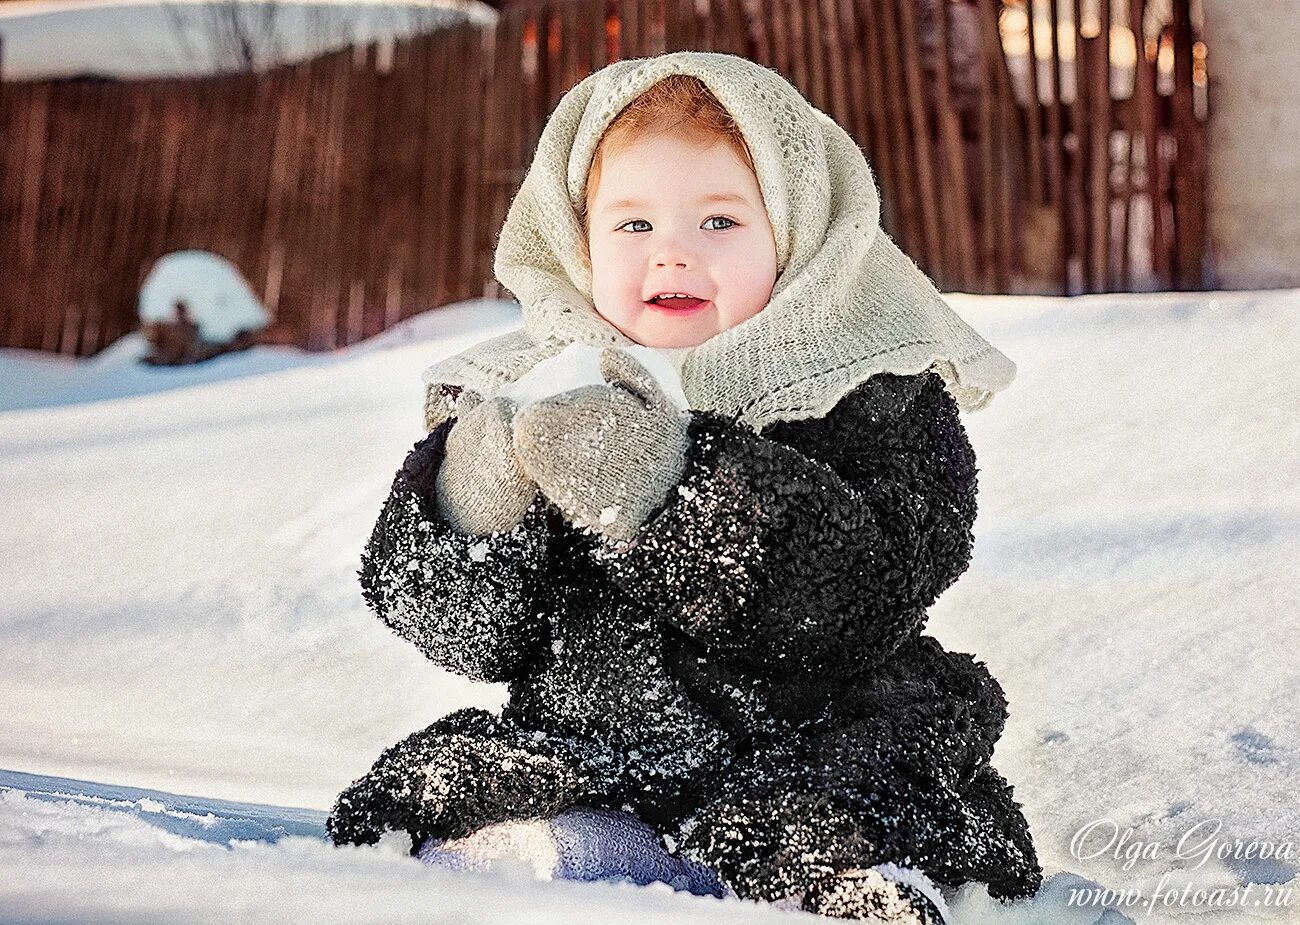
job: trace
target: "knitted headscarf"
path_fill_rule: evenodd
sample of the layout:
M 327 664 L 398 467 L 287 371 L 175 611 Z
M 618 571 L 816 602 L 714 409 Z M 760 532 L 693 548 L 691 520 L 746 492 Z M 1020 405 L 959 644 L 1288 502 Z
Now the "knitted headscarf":
M 595 311 L 579 213 L 585 201 L 587 174 L 602 135 L 622 109 L 662 78 L 678 74 L 697 76 L 731 114 L 746 140 L 775 240 L 778 277 L 768 304 L 759 313 L 693 347 L 664 350 L 676 367 L 691 408 L 732 414 L 757 431 L 771 422 L 825 416 L 844 395 L 876 372 L 912 374 L 934 367 L 964 411 L 979 410 L 1015 376 L 1015 365 L 964 322 L 945 302 L 931 281 L 894 243 L 879 225 L 879 198 L 871 170 L 854 140 L 775 71 L 734 54 L 676 52 L 653 57 L 618 61 L 583 79 L 560 100 L 544 129 L 531 166 L 508 211 L 495 254 L 495 275 L 522 303 L 523 328 L 486 341 L 426 369 L 426 425 L 431 429 L 443 415 L 439 383 L 467 386 L 487 398 L 572 342 L 625 347 L 634 343 Z

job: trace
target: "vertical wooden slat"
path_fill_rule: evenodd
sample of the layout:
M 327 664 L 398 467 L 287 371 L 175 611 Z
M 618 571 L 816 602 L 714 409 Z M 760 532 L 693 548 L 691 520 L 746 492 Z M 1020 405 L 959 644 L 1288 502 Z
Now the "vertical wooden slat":
M 41 238 L 41 217 L 49 208 L 46 203 L 51 175 L 48 162 L 49 114 L 50 88 L 48 84 L 38 84 L 34 88 L 31 98 L 30 110 L 26 123 L 26 162 L 23 174 L 18 174 L 21 184 L 22 219 L 20 227 L 18 272 L 23 273 L 26 280 L 39 279 L 45 289 L 49 276 L 34 273 L 35 258 Z M 35 328 L 34 320 L 45 301 L 29 282 L 24 288 L 31 303 L 23 305 L 21 317 L 13 319 L 7 344 L 22 347 L 32 346 L 26 331 Z
M 1174 92 L 1171 100 L 1176 154 L 1176 168 L 1173 173 L 1176 259 L 1174 284 L 1181 290 L 1197 289 L 1203 287 L 1202 258 L 1205 248 L 1204 161 L 1203 140 L 1195 112 L 1193 80 L 1193 41 L 1190 0 L 1173 0 Z
M 340 134 L 340 206 L 335 220 L 344 228 L 359 228 L 365 208 L 364 198 L 368 179 L 370 147 L 368 143 L 374 134 L 375 116 L 370 90 L 374 71 L 373 44 L 360 55 L 347 55 L 339 75 L 342 117 L 349 130 Z M 365 297 L 364 272 L 366 236 L 345 247 L 340 247 L 336 255 L 337 269 L 345 295 L 342 317 L 335 336 L 338 345 L 350 344 L 355 333 L 358 337 Z
M 303 147 L 298 168 L 299 201 L 295 204 L 293 224 L 290 229 L 290 245 L 286 263 L 286 272 L 290 280 L 288 294 L 295 312 L 295 319 L 305 330 L 304 337 L 309 349 L 321 349 L 320 318 L 323 280 L 312 279 L 312 268 L 308 266 L 308 257 L 318 245 L 319 223 L 317 196 L 320 168 L 317 152 L 321 147 L 328 110 L 328 99 L 324 77 L 330 65 L 327 58 L 306 61 L 303 66 L 304 101 L 300 125 L 305 132 L 310 124 L 310 139 Z M 301 262 L 295 259 L 297 252 L 303 255 Z
M 1055 207 L 1057 247 L 1057 276 L 1061 293 L 1069 293 L 1068 271 L 1070 248 L 1070 198 L 1066 189 L 1066 177 L 1064 143 L 1064 110 L 1061 69 L 1059 0 L 1047 0 L 1049 14 L 1051 79 L 1051 103 L 1048 113 L 1048 173 L 1050 198 Z M 1135 4 L 1141 0 L 1132 0 Z
M 681 21 L 679 0 L 654 0 L 653 6 L 657 8 L 657 13 L 662 23 L 663 45 L 663 51 L 668 52 L 683 50 L 684 46 L 681 34 Z
M 24 104 L 23 96 L 12 91 L 0 77 L 0 159 L 0 219 L 0 276 L 6 266 L 15 274 L 25 273 L 26 252 L 23 230 L 28 220 L 25 208 L 24 152 L 29 144 L 30 124 L 34 119 L 33 107 Z M 31 307 L 32 297 L 24 292 L 24 298 L 11 298 L 5 311 L 0 314 L 0 344 L 14 344 L 22 323 L 22 314 Z M 39 176 L 39 172 L 28 164 L 28 168 Z
M 548 18 L 547 23 L 547 101 L 541 120 L 544 124 L 546 117 L 556 105 L 569 85 L 565 67 L 563 37 L 565 21 L 564 12 L 564 3 L 547 3 Z
M 490 281 L 493 277 L 492 262 L 495 250 L 496 232 L 504 220 L 515 181 L 514 173 L 519 159 L 519 141 L 517 136 L 523 117 L 523 98 L 520 91 L 524 80 L 521 51 L 524 33 L 525 17 L 520 9 L 505 10 L 497 24 L 497 33 L 493 43 L 490 98 L 497 99 L 500 107 L 484 130 L 490 142 L 485 147 L 484 176 L 486 185 L 485 198 L 489 206 L 485 222 L 479 222 L 481 237 L 480 246 L 484 253 L 483 280 Z
M 1097 293 L 1108 289 L 1110 238 L 1111 104 L 1110 89 L 1110 0 L 1096 0 L 1100 22 L 1098 36 L 1089 42 L 1092 46 L 1088 81 L 1090 85 L 1090 204 L 1090 231 L 1091 253 L 1089 261 L 1091 272 L 1090 288 Z
M 1029 46 L 1028 53 L 1028 91 L 1027 118 L 1028 140 L 1028 179 L 1030 200 L 1035 204 L 1044 203 L 1044 190 L 1042 152 L 1042 111 L 1040 99 L 1039 72 L 1037 52 L 1038 42 L 1038 30 L 1035 9 L 1036 0 L 1025 0 Z M 946 3 L 941 5 L 946 11 Z
M 589 4 L 581 0 L 567 0 L 566 5 L 568 16 L 566 31 L 566 42 L 568 46 L 570 65 L 569 88 L 591 73 L 591 47 L 593 43 L 592 37 L 597 25 L 590 17 Z
M 1090 264 L 1091 244 L 1089 239 L 1087 170 L 1091 139 L 1087 96 L 1089 84 L 1085 59 L 1090 47 L 1083 39 L 1081 29 L 1082 9 L 1080 0 L 1073 0 L 1072 21 L 1075 55 L 1072 65 L 1074 80 L 1074 97 L 1070 106 L 1071 126 L 1074 142 L 1070 160 L 1070 181 L 1072 236 L 1072 259 L 1080 261 L 1081 266 L 1080 283 L 1082 292 L 1089 292 L 1092 276 Z
M 937 66 L 937 99 L 940 140 L 941 168 L 945 173 L 948 211 L 953 217 L 953 234 L 944 236 L 950 242 L 954 253 L 950 266 L 955 267 L 960 280 L 976 279 L 976 260 L 974 230 L 972 226 L 965 149 L 959 118 L 954 108 L 951 91 L 950 42 L 950 10 L 946 0 L 938 3 L 938 14 L 936 20 L 938 39 Z
M 766 14 L 764 0 L 742 0 L 743 9 L 755 46 L 758 62 L 767 66 L 775 66 L 776 58 L 773 36 L 769 27 L 769 20 Z
M 822 34 L 819 41 L 820 56 L 826 58 L 828 114 L 847 132 L 852 133 L 854 117 L 849 105 L 846 69 L 848 65 L 848 58 L 841 33 L 840 11 L 835 0 L 818 0 Z
M 481 295 L 485 263 L 480 247 L 479 220 L 483 198 L 482 165 L 485 124 L 479 107 L 482 100 L 487 98 L 487 85 L 490 75 L 486 66 L 490 58 L 485 52 L 485 44 L 493 38 L 493 32 L 474 29 L 460 29 L 463 91 L 460 97 L 462 109 L 457 115 L 459 123 L 465 127 L 464 147 L 465 157 L 463 180 L 459 188 L 462 192 L 458 222 L 461 233 L 462 260 L 458 286 L 454 297 L 457 301 Z
M 871 149 L 872 131 L 869 123 L 868 104 L 866 97 L 866 78 L 862 45 L 859 39 L 856 17 L 851 0 L 832 0 L 836 22 L 836 35 L 837 45 L 833 53 L 843 57 L 844 64 L 841 73 L 845 98 L 846 118 L 842 125 L 866 152 Z
M 642 23 L 645 6 L 640 0 L 620 0 L 619 5 L 620 35 L 620 52 L 623 59 L 635 58 L 643 55 Z
M 789 80 L 797 81 L 793 61 L 792 46 L 785 13 L 788 6 L 787 0 L 760 0 L 763 20 L 768 24 L 770 30 L 773 54 L 772 64 L 776 70 Z
M 980 235 L 979 240 L 981 280 L 982 289 L 986 292 L 996 291 L 996 265 L 1000 257 L 997 247 L 997 237 L 995 233 L 996 213 L 995 199 L 997 192 L 995 160 L 996 132 L 995 102 L 993 97 L 989 43 L 983 39 L 980 49 L 981 91 L 979 101 L 979 168 L 981 184 L 980 207 Z
M 898 28 L 906 93 L 907 113 L 911 121 L 912 137 L 924 234 L 923 252 L 929 272 L 941 277 L 948 277 L 945 265 L 939 221 L 939 199 L 941 192 L 937 187 L 934 172 L 935 159 L 922 80 L 915 14 L 913 0 L 901 0 L 897 6 L 899 15 Z
M 796 87 L 807 97 L 815 96 L 808 59 L 806 42 L 804 37 L 805 27 L 800 11 L 803 5 L 802 0 L 776 0 L 774 12 L 779 11 L 776 16 L 785 24 L 789 46 L 789 57 L 791 70 L 788 75 Z
M 94 147 L 82 142 L 87 137 L 93 137 L 95 122 L 97 87 L 93 84 L 66 87 L 66 107 L 60 107 L 60 141 L 50 149 L 59 153 L 60 166 L 57 184 L 54 188 L 67 211 L 64 220 L 53 223 L 53 266 L 76 262 L 79 242 L 85 229 L 84 212 L 88 197 L 74 195 L 72 190 L 86 187 L 77 181 L 87 173 L 87 161 Z M 53 302 L 47 308 L 46 322 L 43 326 L 41 348 L 48 351 L 58 351 L 62 342 L 62 329 L 78 295 L 69 276 L 59 275 L 52 290 Z
M 649 15 L 646 48 L 646 54 L 651 56 L 673 50 L 677 47 L 671 43 L 669 31 L 673 26 L 668 21 L 669 0 L 647 0 Z
M 307 160 L 305 150 L 310 143 L 307 127 L 308 119 L 310 72 L 305 64 L 289 69 L 285 82 L 285 97 L 277 113 L 277 134 L 275 148 L 276 167 L 272 175 L 271 209 L 267 212 L 272 253 L 276 258 L 275 298 L 266 307 L 282 324 L 302 326 L 301 317 L 292 315 L 293 306 L 305 304 L 294 299 L 303 292 L 296 282 L 302 278 L 305 250 L 301 242 L 301 221 L 306 204 L 299 190 Z M 267 286 L 273 285 L 268 271 Z
M 1013 216 L 1013 211 L 1024 198 L 1022 190 L 1016 187 L 1016 179 L 1022 175 L 1026 152 L 1022 115 L 1016 102 L 1001 37 L 997 0 L 979 0 L 978 7 L 981 19 L 982 58 L 986 65 L 984 91 L 988 104 L 986 115 L 989 119 L 988 168 L 991 174 L 987 188 L 992 198 L 988 217 L 992 224 L 985 232 L 993 236 L 992 252 L 994 256 L 992 279 L 994 291 L 1007 291 L 1013 278 L 1019 280 L 1024 264 L 1023 216 Z
M 341 184 L 344 139 L 348 131 L 346 123 L 347 107 L 347 90 L 355 52 L 350 49 L 333 58 L 330 76 L 330 105 L 322 154 L 322 169 L 319 219 L 323 238 L 318 251 L 337 257 L 343 248 L 342 229 L 337 217 L 342 194 Z M 350 281 L 335 263 L 316 285 L 321 294 L 320 309 L 320 329 L 323 337 L 322 348 L 332 350 L 342 345 L 351 280 Z
M 744 57 L 751 57 L 750 39 L 750 26 L 745 14 L 742 0 L 712 0 L 712 10 L 716 13 L 717 25 L 714 40 L 714 50 Z
M 509 69 L 506 57 L 516 60 L 520 49 L 512 46 L 514 16 L 504 9 L 494 26 L 487 27 L 482 34 L 479 53 L 482 58 L 481 101 L 495 100 L 493 107 L 485 107 L 482 113 L 482 137 L 478 146 L 477 198 L 480 202 L 480 219 L 474 223 L 472 286 L 476 286 L 476 295 L 488 296 L 493 290 L 489 282 L 493 273 L 493 239 L 486 232 L 488 223 L 497 221 L 501 185 L 499 179 L 502 174 L 507 131 L 506 122 L 516 115 L 510 112 L 513 95 L 502 85 Z
M 690 47 L 702 50 L 711 50 L 717 47 L 717 37 L 716 30 L 719 25 L 720 11 L 712 10 L 713 3 L 709 0 L 683 0 L 693 12 L 693 38 Z
M 881 108 L 886 135 L 893 147 L 893 164 L 896 172 L 894 189 L 898 205 L 897 238 L 902 251 L 924 255 L 926 247 L 916 179 L 914 175 L 906 109 L 906 93 L 896 50 L 899 42 L 898 32 L 893 15 L 893 0 L 863 0 L 864 24 L 871 41 L 871 56 L 882 63 Z
M 613 52 L 610 47 L 615 38 L 613 31 L 616 27 L 615 20 L 610 11 L 611 0 L 587 0 L 592 23 L 590 69 L 589 73 L 594 73 L 616 58 L 616 42 Z
M 815 0 L 794 3 L 792 19 L 800 24 L 801 42 L 805 58 L 808 63 L 808 81 L 805 94 L 815 107 L 827 113 L 831 112 L 830 92 L 825 60 L 826 54 L 819 5 Z
M 528 50 L 524 68 L 525 78 L 523 89 L 523 130 L 521 134 L 519 153 L 521 163 L 530 163 L 536 140 L 540 137 L 544 103 L 547 93 L 547 15 L 545 3 L 525 7 L 524 37 Z
M 372 333 L 384 330 L 406 315 L 404 295 L 410 288 L 410 270 L 416 258 L 413 243 L 419 223 L 419 195 L 421 172 L 425 157 L 419 146 L 421 140 L 422 112 L 427 94 L 428 70 L 421 59 L 425 44 L 407 39 L 395 45 L 393 71 L 387 77 L 394 88 L 396 99 L 392 118 L 396 137 L 387 174 L 386 197 L 381 193 L 379 201 L 390 203 L 384 239 L 384 256 L 383 305 L 380 319 Z M 375 144 L 383 151 L 383 141 L 375 138 Z
M 43 174 L 39 200 L 36 204 L 36 218 L 35 239 L 40 250 L 48 260 L 61 261 L 67 258 L 60 250 L 65 229 L 56 211 L 63 206 L 64 176 L 74 152 L 67 150 L 68 144 L 63 135 L 63 122 L 74 91 L 66 86 L 51 87 L 47 122 L 45 128 L 45 161 L 39 168 Z M 33 287 L 41 303 L 41 312 L 28 312 L 18 345 L 38 349 L 46 348 L 47 316 L 53 314 L 60 303 L 60 280 L 56 274 L 36 275 Z
M 448 70 L 444 33 L 435 33 L 421 38 L 417 60 L 426 77 L 428 92 L 423 104 L 423 116 L 420 126 L 420 144 L 423 154 L 418 194 L 419 198 L 418 233 L 416 248 L 417 258 L 411 271 L 415 290 L 421 302 L 420 308 L 425 309 L 436 305 L 445 271 L 447 228 L 442 225 L 443 217 L 439 212 L 442 185 L 448 181 L 452 151 L 449 146 L 441 142 L 448 124 L 447 94 L 445 90 Z
M 137 127 L 134 97 L 127 97 L 117 107 L 104 107 L 111 112 L 112 135 L 103 139 L 95 179 L 91 182 L 96 202 L 91 214 L 89 249 L 98 252 L 98 275 L 86 301 L 83 327 L 73 352 L 79 355 L 94 354 L 100 347 L 99 339 L 106 312 L 120 313 L 128 306 L 134 306 L 136 293 L 124 268 L 124 250 L 131 233 L 131 217 L 121 209 L 122 203 L 133 195 L 133 153 L 142 147 L 133 135 Z M 102 229 L 114 229 L 114 233 L 105 235 Z
M 1134 96 L 1140 114 L 1143 149 L 1144 184 L 1149 213 L 1152 219 L 1151 238 L 1148 244 L 1152 257 L 1152 271 L 1154 276 L 1169 286 L 1171 279 L 1166 250 L 1163 245 L 1165 237 L 1163 199 L 1160 187 L 1159 125 L 1158 98 L 1156 83 L 1156 55 L 1158 51 L 1158 42 L 1147 43 L 1143 26 L 1146 0 L 1130 0 L 1130 28 L 1134 31 L 1137 50 Z
M 89 146 L 77 145 L 67 125 L 81 115 L 80 99 L 85 89 L 80 86 L 62 86 L 51 94 L 51 109 L 47 150 L 52 153 L 49 177 L 43 191 L 60 206 L 75 205 L 75 200 L 66 195 L 70 187 L 69 176 L 75 169 L 78 156 Z M 51 274 L 44 286 L 46 301 L 44 317 L 32 316 L 35 338 L 31 345 L 43 350 L 54 351 L 58 348 L 60 330 L 68 300 L 65 293 L 66 278 Z M 50 214 L 51 209 L 42 210 L 43 252 L 55 265 L 72 259 L 71 249 L 66 245 L 66 237 L 76 231 L 75 214 L 61 218 Z
M 1131 127 L 1123 133 L 1123 153 L 1121 161 L 1123 168 L 1123 183 L 1120 193 L 1120 201 L 1119 218 L 1116 237 L 1118 252 L 1115 256 L 1115 266 L 1117 266 L 1117 277 L 1112 284 L 1115 289 L 1122 291 L 1128 291 L 1132 285 L 1131 249 L 1130 242 L 1131 215 L 1133 199 L 1134 132 Z
M 880 191 L 881 220 L 897 235 L 900 225 L 893 215 L 894 200 L 892 192 L 901 186 L 893 167 L 893 155 L 883 96 L 880 86 L 880 61 L 872 51 L 872 40 L 861 11 L 862 0 L 845 0 L 845 11 L 849 19 L 849 33 L 860 53 L 854 56 L 854 73 L 861 75 L 862 85 L 858 95 L 858 103 L 862 108 L 863 134 L 858 138 L 865 148 Z

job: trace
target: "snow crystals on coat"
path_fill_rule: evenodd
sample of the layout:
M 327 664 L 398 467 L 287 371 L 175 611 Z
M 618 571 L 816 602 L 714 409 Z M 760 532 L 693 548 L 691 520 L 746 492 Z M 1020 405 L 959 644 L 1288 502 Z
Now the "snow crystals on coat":
M 374 843 L 388 830 L 406 830 L 416 851 L 427 839 L 460 837 L 491 823 L 554 814 L 576 805 L 629 809 L 682 854 L 713 868 L 740 897 L 773 900 L 808 890 L 833 873 L 888 862 L 922 869 L 939 885 L 981 880 L 1000 899 L 1035 893 L 1042 878 L 1028 827 L 1010 786 L 988 762 L 1008 716 L 1003 691 L 979 660 L 946 650 L 922 632 L 927 608 L 969 565 L 976 508 L 976 459 L 941 377 L 930 371 L 912 376 L 878 373 L 848 394 L 823 418 L 777 422 L 759 433 L 714 412 L 693 412 L 686 475 L 630 543 L 610 545 L 589 531 L 573 529 L 541 498 L 515 530 L 487 538 L 460 537 L 435 516 L 434 483 L 451 420 L 443 422 L 407 455 L 363 555 L 360 577 L 367 602 L 387 624 L 441 666 L 471 678 L 509 683 L 510 697 L 501 715 L 462 708 L 394 745 L 338 798 L 327 827 L 338 843 Z

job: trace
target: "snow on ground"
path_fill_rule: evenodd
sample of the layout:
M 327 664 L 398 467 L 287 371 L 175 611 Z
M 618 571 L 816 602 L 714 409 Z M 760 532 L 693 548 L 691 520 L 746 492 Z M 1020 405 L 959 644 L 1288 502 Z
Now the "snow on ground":
M 0 880 L 0 921 L 7 923 L 228 923 L 282 925 L 286 922 L 375 923 L 533 923 L 582 921 L 704 923 L 812 922 L 825 920 L 735 899 L 722 900 L 674 892 L 666 885 L 539 883 L 527 868 L 503 866 L 485 875 L 425 867 L 408 856 L 404 839 L 394 834 L 372 848 L 334 849 L 324 842 L 324 812 L 245 804 L 0 770 L 0 857 L 6 877 Z M 1068 890 L 1087 884 L 1075 875 L 1060 873 L 1051 876 L 1033 902 L 1001 906 L 972 884 L 955 894 L 953 925 L 1119 925 L 1094 908 L 1066 908 Z
M 508 869 L 486 875 L 426 867 L 386 840 L 376 847 L 339 850 L 313 835 L 285 835 L 272 843 L 242 838 L 228 844 L 196 834 L 181 836 L 150 822 L 162 814 L 154 808 L 134 812 L 89 806 L 77 801 L 34 798 L 17 787 L 0 790 L 0 919 L 6 923 L 130 923 L 134 925 L 213 925 L 296 922 L 395 925 L 402 923 L 536 923 L 671 921 L 685 923 L 791 923 L 788 914 L 754 903 L 677 894 L 666 884 L 593 883 L 538 882 L 527 872 Z
M 958 923 L 1098 922 L 1100 909 L 1065 911 L 1064 895 L 1084 877 L 1164 901 L 1125 909 L 1134 922 L 1283 920 L 1259 907 L 1220 909 L 1174 895 L 1187 884 L 1276 884 L 1293 880 L 1300 853 L 1287 842 L 1300 834 L 1296 657 L 1300 623 L 1292 572 L 1300 522 L 1300 366 L 1300 291 L 1052 298 L 952 296 L 954 307 L 1019 364 L 1018 380 L 986 410 L 965 418 L 980 463 L 981 503 L 972 568 L 932 607 L 930 630 L 952 649 L 976 652 L 1008 690 L 1012 716 L 993 761 L 1016 786 L 1052 882 L 1038 902 L 1007 911 L 968 887 L 954 906 Z M 355 580 L 359 553 L 405 451 L 422 436 L 420 371 L 431 361 L 518 323 L 508 304 L 470 303 L 425 314 L 360 346 L 328 355 L 261 347 L 182 370 L 136 366 L 143 345 L 129 337 L 93 360 L 73 361 L 0 350 L 0 503 L 6 513 L 0 564 L 0 768 L 222 799 L 324 809 L 389 744 L 456 706 L 500 704 L 505 689 L 448 676 L 388 632 L 366 609 Z M 332 851 L 311 834 L 233 842 L 157 825 L 165 796 L 100 796 L 109 802 L 55 798 L 23 776 L 0 779 L 0 919 L 24 921 L 273 921 L 282 911 L 345 908 L 356 921 L 465 917 L 496 921 L 586 916 L 748 921 L 781 912 L 629 887 L 509 882 L 423 869 L 390 848 Z M 1199 859 L 1206 845 L 1223 851 L 1255 839 L 1291 856 Z M 1072 854 L 1071 837 L 1094 820 L 1091 839 Z M 1107 824 L 1126 837 L 1106 844 Z
M 473 304 L 436 314 L 436 326 L 450 332 L 396 347 L 418 327 L 389 330 L 380 344 L 333 356 L 259 347 L 190 368 L 188 386 L 171 376 L 156 377 L 164 391 L 141 393 L 155 369 L 135 365 L 130 348 L 71 377 L 53 406 L 0 413 L 0 453 L 7 462 L 1 497 L 12 528 L 0 536 L 0 703 L 0 767 L 213 796 L 327 808 L 340 786 L 365 771 L 381 747 L 429 722 L 454 704 L 498 705 L 504 692 L 441 673 L 368 614 L 356 581 L 360 550 L 405 453 L 422 435 L 422 369 L 433 352 L 463 349 L 484 334 L 516 324 L 517 312 L 503 304 L 482 308 L 484 328 L 465 323 L 477 314 Z M 23 380 L 31 357 L 5 351 L 0 383 Z

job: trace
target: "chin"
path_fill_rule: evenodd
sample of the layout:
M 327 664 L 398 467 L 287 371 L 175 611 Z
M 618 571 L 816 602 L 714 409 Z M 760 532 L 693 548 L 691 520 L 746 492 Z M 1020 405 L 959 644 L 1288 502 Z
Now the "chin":
M 716 324 L 699 324 L 704 318 L 680 319 L 665 318 L 647 310 L 633 311 L 625 313 L 604 313 L 597 306 L 596 313 L 622 332 L 627 337 L 640 345 L 653 348 L 673 349 L 697 346 L 715 335 L 718 331 Z
M 697 346 L 713 336 L 715 332 L 710 331 L 674 332 L 658 332 L 654 334 L 647 334 L 645 340 L 634 338 L 646 346 L 671 349 Z

